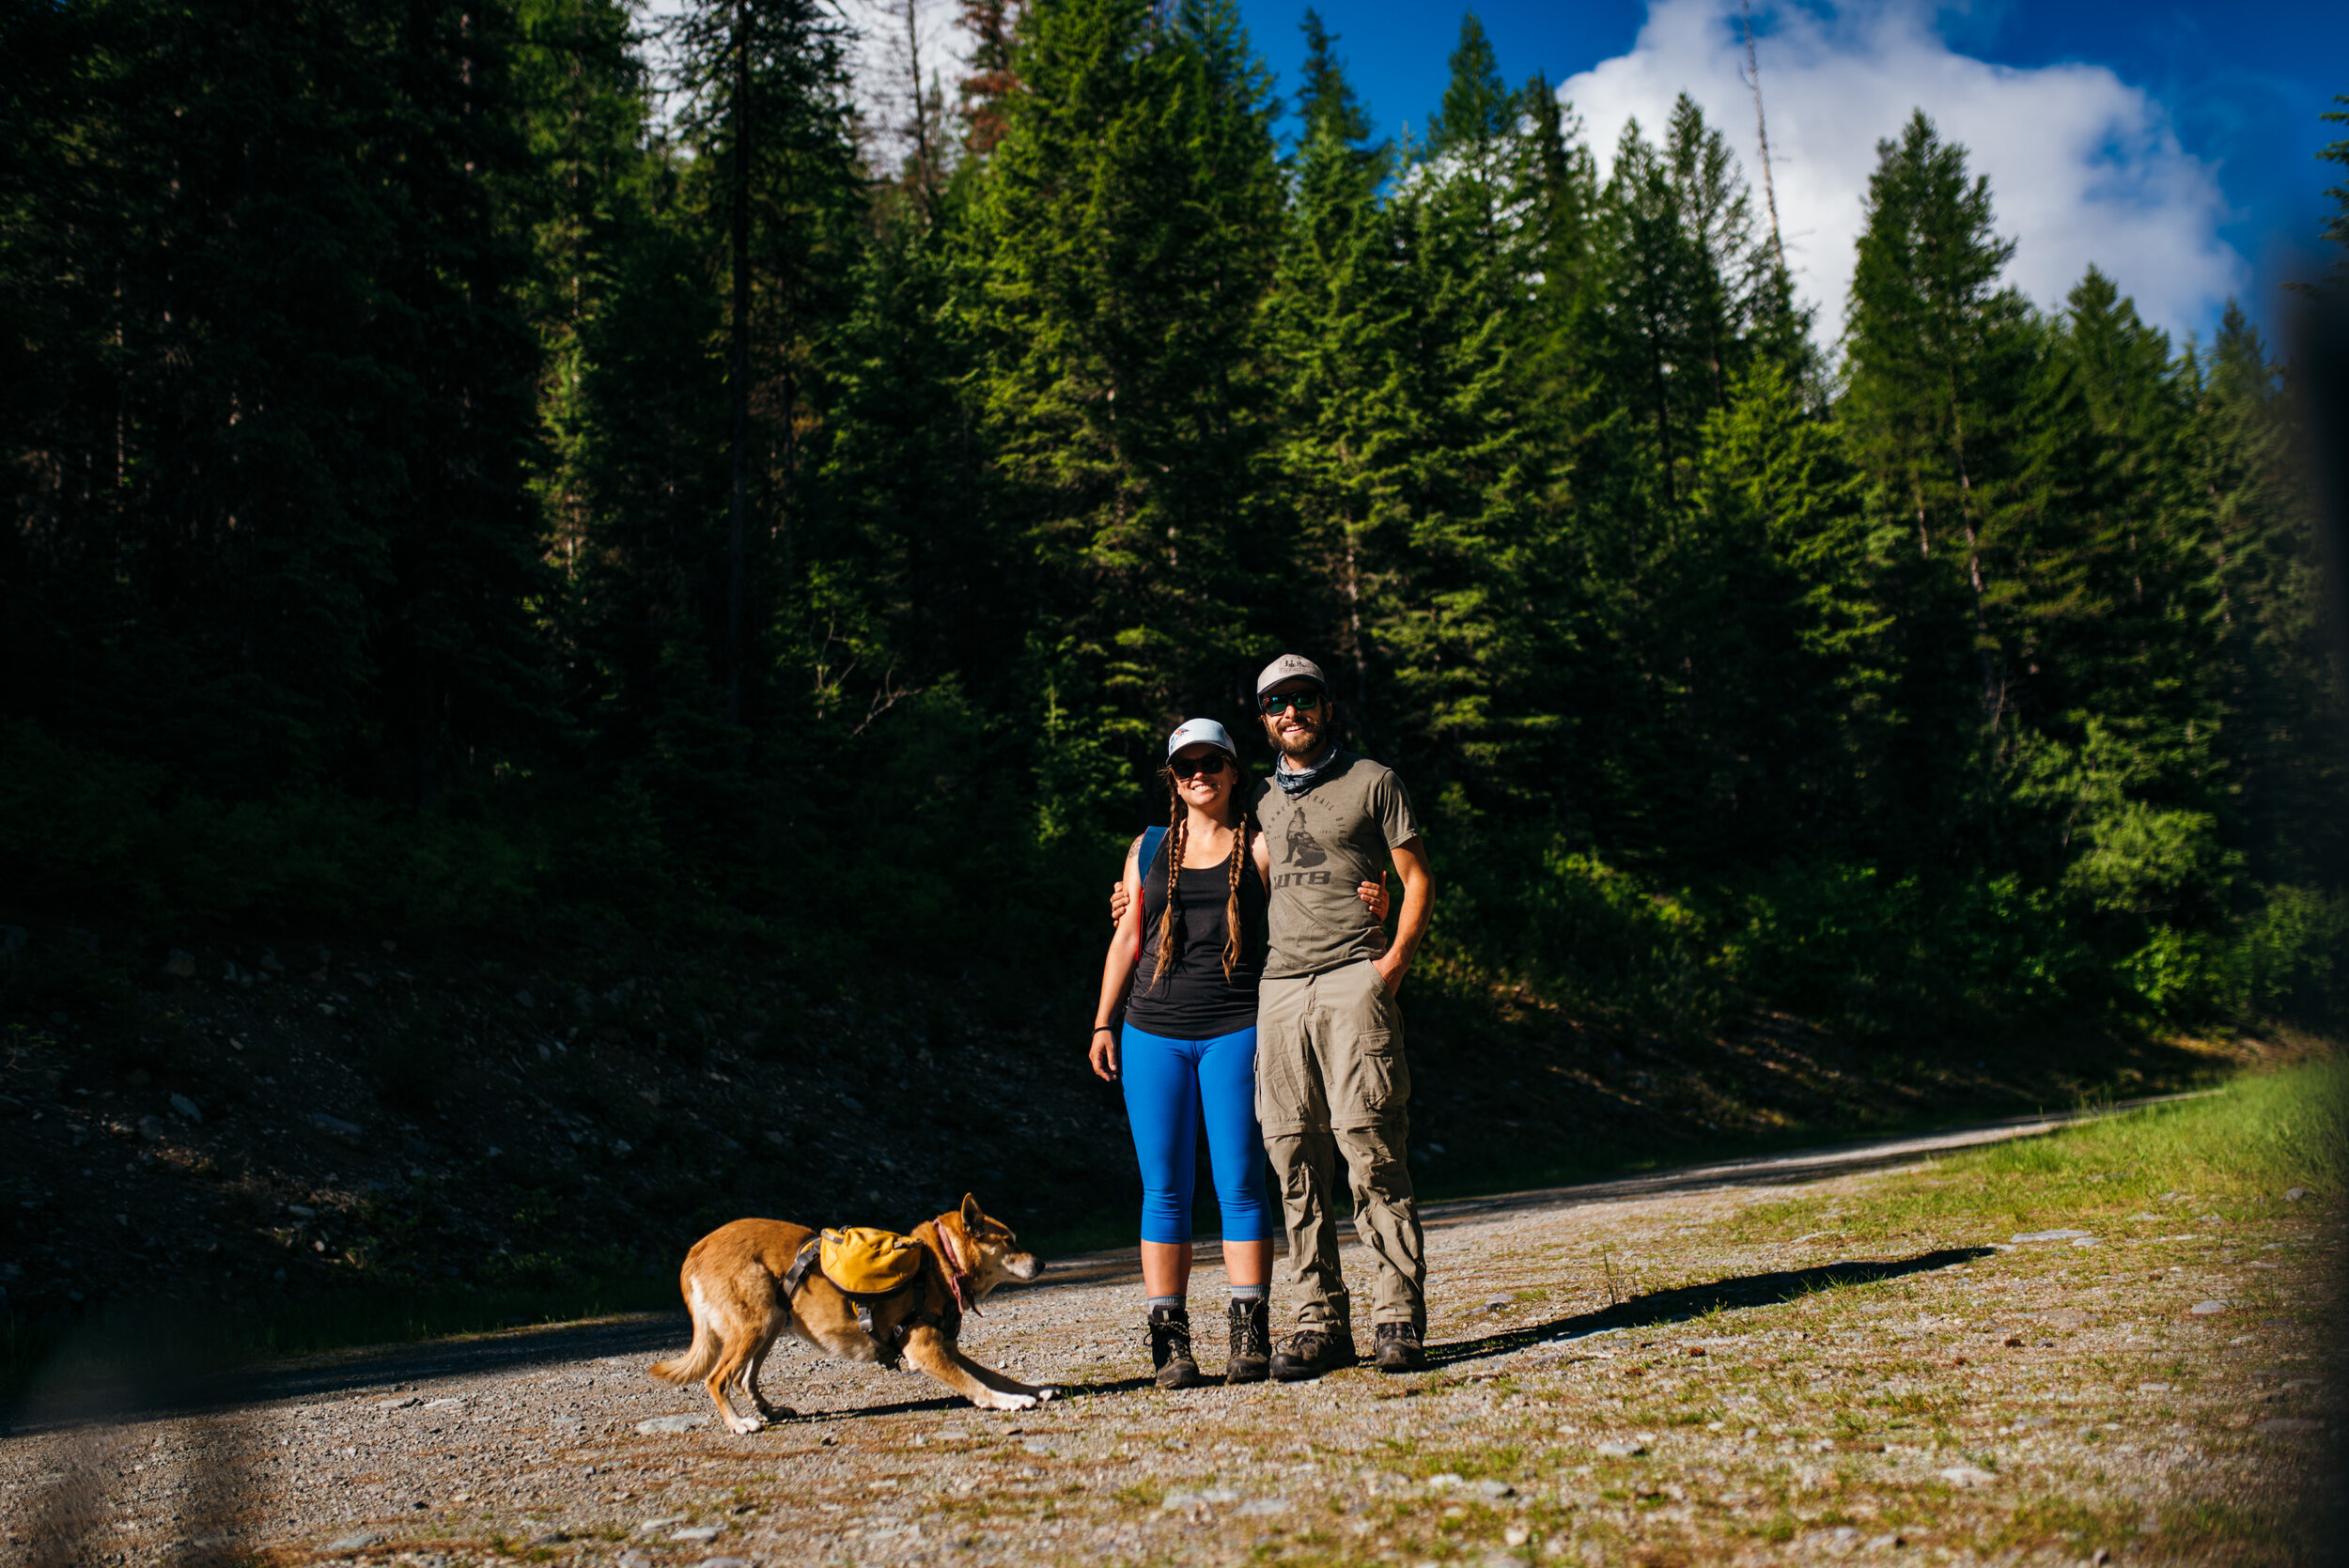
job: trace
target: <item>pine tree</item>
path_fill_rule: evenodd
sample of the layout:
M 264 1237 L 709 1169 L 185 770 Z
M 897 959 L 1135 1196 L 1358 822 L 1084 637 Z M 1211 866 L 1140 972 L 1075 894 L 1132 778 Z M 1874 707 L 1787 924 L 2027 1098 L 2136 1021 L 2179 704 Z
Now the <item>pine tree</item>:
M 1906 826 L 1924 842 L 1966 845 L 1972 855 L 1990 852 L 1983 831 L 2010 677 L 1990 623 L 1983 532 L 2015 465 L 2013 415 L 2027 395 L 2036 342 L 2021 296 L 1997 286 L 2014 245 L 1995 237 L 1988 181 L 1967 177 L 1964 148 L 1943 143 L 1921 112 L 1895 141 L 1882 141 L 1857 256 L 1847 319 L 1846 392 L 1838 408 L 1879 516 L 1907 527 L 1914 554 L 1883 582 L 1898 632 L 1899 707 L 1913 717 L 1896 768 Z M 1971 705 L 1956 695 L 1971 684 Z
M 1084 675 L 1150 727 L 1227 686 L 1252 650 L 1244 616 L 1261 588 L 1250 516 L 1252 468 L 1264 439 L 1257 340 L 1259 304 L 1269 280 L 1281 210 L 1268 84 L 1228 3 L 1198 0 L 1161 23 L 1140 0 L 1061 0 L 1031 9 L 1014 67 L 1027 90 L 1006 101 L 1007 132 L 988 163 L 974 217 L 985 425 L 1016 521 L 1042 575 L 1039 609 L 1067 635 Z

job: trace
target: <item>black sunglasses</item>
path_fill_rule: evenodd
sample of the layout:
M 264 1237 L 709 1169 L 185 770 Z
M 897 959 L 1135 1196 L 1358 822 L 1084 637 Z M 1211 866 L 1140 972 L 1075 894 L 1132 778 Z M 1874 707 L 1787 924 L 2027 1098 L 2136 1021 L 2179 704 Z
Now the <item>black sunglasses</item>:
M 1170 759 L 1168 766 L 1170 770 L 1177 780 L 1188 780 L 1196 774 L 1220 775 L 1223 770 L 1227 760 L 1221 753 L 1212 753 L 1200 757 Z
M 1260 698 L 1262 712 L 1268 717 L 1277 716 L 1285 708 L 1293 706 L 1299 712 L 1312 712 L 1317 710 L 1321 705 L 1323 693 L 1309 689 L 1295 691 L 1269 693 Z

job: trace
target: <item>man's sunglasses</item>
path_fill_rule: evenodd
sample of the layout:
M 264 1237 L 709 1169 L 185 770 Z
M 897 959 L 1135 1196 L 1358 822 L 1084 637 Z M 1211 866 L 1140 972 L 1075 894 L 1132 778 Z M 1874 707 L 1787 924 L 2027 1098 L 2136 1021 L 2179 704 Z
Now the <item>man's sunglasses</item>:
M 1300 713 L 1314 712 L 1321 706 L 1322 693 L 1312 689 L 1293 691 L 1264 694 L 1259 700 L 1265 717 L 1277 717 L 1283 709 L 1293 706 Z
M 1176 780 L 1188 780 L 1196 774 L 1220 775 L 1224 769 L 1226 759 L 1221 753 L 1213 753 L 1194 758 L 1172 758 L 1167 766 Z

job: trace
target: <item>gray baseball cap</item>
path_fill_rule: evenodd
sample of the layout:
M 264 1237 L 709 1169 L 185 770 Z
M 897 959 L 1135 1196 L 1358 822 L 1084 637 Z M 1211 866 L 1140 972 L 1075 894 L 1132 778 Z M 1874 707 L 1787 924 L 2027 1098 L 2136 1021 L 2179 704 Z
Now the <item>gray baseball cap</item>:
M 1330 684 L 1321 668 L 1311 660 L 1298 654 L 1287 654 L 1276 659 L 1262 671 L 1256 684 L 1256 693 L 1260 696 L 1271 687 L 1283 681 L 1299 678 L 1309 679 L 1328 691 Z
M 1187 721 L 1171 734 L 1166 747 L 1166 759 L 1170 762 L 1182 748 L 1195 744 L 1211 744 L 1237 759 L 1237 751 L 1225 727 L 1211 719 L 1199 718 Z

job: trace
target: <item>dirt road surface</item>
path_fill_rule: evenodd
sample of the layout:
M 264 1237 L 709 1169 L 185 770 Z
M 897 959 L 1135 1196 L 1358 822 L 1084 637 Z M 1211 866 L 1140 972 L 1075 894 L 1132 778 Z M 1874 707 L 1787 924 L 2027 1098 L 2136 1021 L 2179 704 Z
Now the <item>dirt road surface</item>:
M 797 1416 L 746 1437 L 717 1427 L 700 1392 L 652 1382 L 643 1366 L 685 1343 L 681 1313 L 559 1327 L 267 1369 L 227 1384 L 149 1390 L 98 1380 L 36 1389 L 0 1449 L 0 1514 L 11 1562 L 314 1562 L 664 1564 L 1419 1563 L 1895 1561 L 2290 1561 L 2289 1522 L 2315 1488 L 2334 1415 L 2311 1301 L 2326 1248 L 2312 1222 L 2199 1235 L 2188 1214 L 2141 1215 L 2128 1234 L 2015 1235 L 1994 1221 L 1854 1250 L 1831 1226 L 1838 1209 L 1966 1144 L 2045 1129 L 2030 1122 L 1429 1207 L 1431 1371 L 1402 1378 L 1354 1369 L 1311 1384 L 1160 1392 L 1150 1385 L 1130 1254 L 1068 1259 L 965 1327 L 975 1358 L 1065 1395 L 1018 1415 L 980 1413 L 919 1376 L 823 1362 L 789 1341 L 770 1359 L 764 1388 Z M 1221 1366 L 1220 1278 L 1209 1245 L 1193 1293 L 1207 1369 Z M 1756 1234 L 1754 1215 L 1797 1198 L 1829 1223 L 1813 1234 Z

